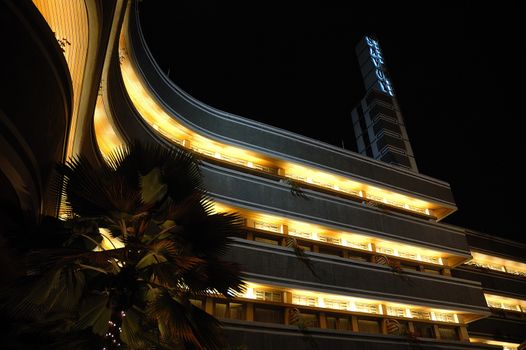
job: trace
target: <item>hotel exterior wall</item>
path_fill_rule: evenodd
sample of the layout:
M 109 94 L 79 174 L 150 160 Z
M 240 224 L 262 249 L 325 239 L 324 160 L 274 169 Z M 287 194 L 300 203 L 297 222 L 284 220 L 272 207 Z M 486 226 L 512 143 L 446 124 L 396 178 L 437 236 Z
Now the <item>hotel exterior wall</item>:
M 486 270 L 477 270 L 476 268 L 469 266 L 464 266 L 453 270 L 452 271 L 452 275 L 459 278 L 480 282 L 485 290 L 491 293 L 493 292 L 510 296 L 514 296 L 517 298 L 526 300 L 526 278 L 504 273 L 495 272 Z
M 271 180 L 207 164 L 203 169 L 205 185 L 211 194 L 218 199 L 225 200 L 237 205 L 246 206 L 265 211 L 271 208 L 271 212 L 281 216 L 292 216 L 301 220 L 305 220 L 327 225 L 336 225 L 343 230 L 359 231 L 387 239 L 425 246 L 434 249 L 443 250 L 460 255 L 469 256 L 469 251 L 462 231 L 458 231 L 445 226 L 427 221 L 390 213 L 375 208 L 371 208 L 343 199 L 311 191 L 305 191 L 308 200 L 295 197 L 290 193 L 290 186 Z
M 499 340 L 517 343 L 521 343 L 524 341 L 526 325 L 526 319 L 515 319 L 496 316 L 494 316 L 479 320 L 468 325 L 468 331 L 471 336 L 475 336 L 488 337 Z
M 373 350 L 405 350 L 409 349 L 430 350 L 434 349 L 465 350 L 493 350 L 502 349 L 501 347 L 482 344 L 473 344 L 465 342 L 454 342 L 420 339 L 411 341 L 407 338 L 375 334 L 356 333 L 343 331 L 308 329 L 307 334 L 302 334 L 296 326 L 275 325 L 255 322 L 227 321 L 224 325 L 229 342 L 233 348 L 239 347 L 254 350 L 281 349 L 350 349 Z
M 494 237 L 470 230 L 466 230 L 466 236 L 469 246 L 475 251 L 479 251 L 487 254 L 521 262 L 526 263 L 526 245 L 521 243 L 512 241 L 498 237 Z
M 129 54 L 137 64 L 151 90 L 156 93 L 161 103 L 189 127 L 197 132 L 229 144 L 234 144 L 272 156 L 304 164 L 315 166 L 341 175 L 363 180 L 399 191 L 440 202 L 446 205 L 455 207 L 454 201 L 449 184 L 402 169 L 384 164 L 336 147 L 289 132 L 214 109 L 192 98 L 168 80 L 160 70 L 147 48 L 137 19 L 138 13 L 134 12 L 130 17 L 129 38 L 133 47 L 129 49 Z
M 485 299 L 479 283 L 442 276 L 430 276 L 423 273 L 406 271 L 396 274 L 387 266 L 312 253 L 307 253 L 312 262 L 319 279 L 297 258 L 292 250 L 282 247 L 270 246 L 256 242 L 241 240 L 237 240 L 227 254 L 226 258 L 240 263 L 249 280 L 265 281 L 272 284 L 285 283 L 299 289 L 318 289 L 330 293 L 360 296 L 375 299 L 395 301 L 446 309 L 461 310 L 489 314 Z
M 367 208 L 358 203 L 326 194 L 306 190 L 310 200 L 299 199 L 291 195 L 289 186 L 280 182 L 208 164 L 202 168 L 206 188 L 218 199 L 223 199 L 242 206 L 250 205 L 254 209 L 268 211 L 270 207 L 274 213 L 329 225 L 338 225 L 340 229 L 357 230 L 380 237 L 412 244 L 418 244 L 468 258 L 469 254 L 463 230 L 407 216 L 389 213 L 376 208 Z M 168 145 L 169 143 L 151 131 L 133 108 L 128 100 L 120 79 L 118 63 L 116 57 L 108 79 L 110 104 L 116 118 L 115 123 L 126 137 L 130 140 L 156 141 Z

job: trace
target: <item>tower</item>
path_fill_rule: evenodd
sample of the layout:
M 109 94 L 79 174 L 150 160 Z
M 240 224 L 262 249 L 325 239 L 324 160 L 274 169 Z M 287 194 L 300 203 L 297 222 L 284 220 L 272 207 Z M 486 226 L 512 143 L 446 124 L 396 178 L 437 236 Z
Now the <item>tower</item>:
M 385 65 L 385 61 L 378 39 L 366 35 L 356 46 L 356 52 L 366 92 L 365 96 L 353 110 L 351 114 L 355 136 L 359 153 L 388 163 L 408 168 L 415 172 L 418 171 L 401 112 L 398 104 L 393 86 Z

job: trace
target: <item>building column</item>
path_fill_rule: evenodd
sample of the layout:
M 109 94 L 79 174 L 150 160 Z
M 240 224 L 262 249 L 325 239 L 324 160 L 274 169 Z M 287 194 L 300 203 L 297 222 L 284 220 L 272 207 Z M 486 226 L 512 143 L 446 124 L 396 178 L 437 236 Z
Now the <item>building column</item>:
M 459 337 L 461 341 L 469 342 L 469 335 L 466 326 L 460 326 L 459 329 Z
M 252 303 L 247 303 L 246 306 L 246 320 L 249 321 L 254 321 L 254 304 Z

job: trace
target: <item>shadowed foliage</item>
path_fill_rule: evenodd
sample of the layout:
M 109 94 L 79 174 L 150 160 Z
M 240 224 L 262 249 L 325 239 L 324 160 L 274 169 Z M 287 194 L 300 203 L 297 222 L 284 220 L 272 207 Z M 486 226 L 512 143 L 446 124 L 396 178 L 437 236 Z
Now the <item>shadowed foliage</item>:
M 25 275 L 2 291 L 4 310 L 14 319 L 23 323 L 17 334 L 31 334 L 42 340 L 31 348 L 126 349 L 218 349 L 225 346 L 218 320 L 190 303 L 192 298 L 212 293 L 229 297 L 244 290 L 238 264 L 221 260 L 230 242 L 229 236 L 238 235 L 243 226 L 238 215 L 214 213 L 212 203 L 202 186 L 199 164 L 192 155 L 182 150 L 133 144 L 115 152 L 105 164 L 96 167 L 81 157 L 59 166 L 58 171 L 65 181 L 65 186 L 57 187 L 66 200 L 68 219 L 57 222 L 52 244 L 40 245 L 29 251 L 25 260 Z

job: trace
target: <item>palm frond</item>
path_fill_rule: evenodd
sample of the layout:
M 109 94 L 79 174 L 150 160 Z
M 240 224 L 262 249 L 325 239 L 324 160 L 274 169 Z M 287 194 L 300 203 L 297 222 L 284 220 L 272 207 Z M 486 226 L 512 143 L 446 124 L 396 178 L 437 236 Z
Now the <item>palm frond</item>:
M 225 261 L 217 259 L 209 259 L 206 260 L 206 265 L 199 265 L 195 268 L 183 274 L 183 279 L 188 286 L 189 290 L 194 292 L 215 290 L 225 296 L 230 297 L 242 292 L 244 289 L 243 277 L 240 265 L 234 262 Z
M 296 239 L 292 237 L 287 237 L 286 240 L 286 246 L 290 248 L 293 248 L 295 254 L 299 261 L 303 263 L 315 277 L 319 280 L 321 280 L 317 273 L 316 272 L 313 264 L 309 257 L 305 254 L 305 252 L 303 248 L 299 246 Z
M 49 271 L 36 280 L 31 289 L 24 293 L 15 297 L 18 301 L 13 300 L 12 311 L 15 314 L 22 314 L 32 318 L 41 318 L 51 311 L 56 312 L 72 312 L 76 310 L 80 302 L 86 282 L 85 274 L 71 265 L 66 265 L 58 269 Z
M 218 213 L 211 215 L 202 215 L 200 218 L 186 219 L 181 223 L 182 229 L 179 234 L 182 240 L 191 244 L 192 249 L 195 254 L 208 256 L 213 258 L 225 254 L 231 241 L 231 237 L 240 235 L 244 229 L 244 225 L 242 220 L 236 213 Z
M 181 342 L 200 349 L 221 349 L 224 343 L 219 331 L 220 327 L 219 321 L 193 305 L 187 301 L 181 300 L 160 289 L 149 290 L 149 302 L 146 311 L 147 316 L 157 322 L 159 328 L 161 339 L 166 343 L 180 344 Z
M 283 181 L 290 186 L 290 191 L 293 196 L 298 197 L 302 199 L 308 200 L 309 199 L 305 193 L 304 193 L 303 189 L 300 184 L 300 183 L 290 178 L 284 178 Z
M 144 312 L 137 308 L 131 308 L 126 311 L 126 315 L 122 320 L 122 331 L 120 335 L 121 340 L 126 344 L 128 349 L 136 350 L 153 349 L 157 349 L 161 347 L 161 345 L 154 329 L 152 329 L 153 324 L 147 322 Z
M 92 294 L 86 297 L 80 308 L 79 318 L 74 327 L 81 330 L 91 327 L 93 332 L 94 333 L 102 336 L 107 332 L 110 319 L 111 319 L 112 309 L 108 307 L 109 303 L 109 295 L 105 293 L 101 294 Z

